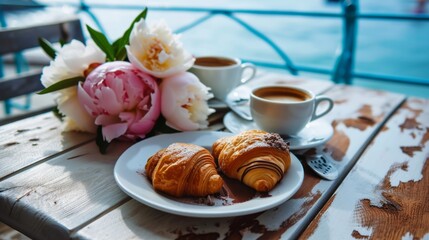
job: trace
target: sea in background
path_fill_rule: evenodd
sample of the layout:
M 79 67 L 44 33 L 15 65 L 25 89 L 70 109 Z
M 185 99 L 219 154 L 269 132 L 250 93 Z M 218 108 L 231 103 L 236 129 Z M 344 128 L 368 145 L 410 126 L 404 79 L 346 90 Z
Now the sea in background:
M 354 71 L 359 72 L 426 79 L 429 83 L 429 21 L 365 20 L 360 20 L 359 24 Z M 268 36 L 288 54 L 295 64 L 323 68 L 332 69 L 342 42 L 342 20 L 330 18 L 237 14 L 237 16 Z M 282 63 L 281 58 L 266 44 L 226 17 L 220 15 L 182 34 L 181 39 L 187 49 L 195 55 L 224 55 L 252 60 Z M 147 18 L 149 22 L 164 19 L 173 30 L 178 29 L 205 15 L 201 13 L 196 13 L 165 11 L 152 11 L 150 6 L 178 7 L 182 6 L 239 9 L 294 10 L 300 11 L 341 12 L 341 6 L 337 3 L 331 3 L 325 0 L 307 0 L 303 1 L 289 0 L 247 0 L 243 1 L 207 0 L 202 1 L 160 0 L 153 1 L 133 0 L 84 0 L 88 4 L 104 4 L 149 6 L 149 14 Z M 8 13 L 6 19 L 9 26 L 20 26 L 63 17 L 74 13 L 74 8 L 63 4 L 79 4 L 79 0 L 39 0 L 38 2 L 57 5 L 57 7 L 42 10 Z M 134 10 L 91 9 L 100 21 L 111 41 L 118 38 L 142 9 L 136 6 Z M 360 0 L 359 10 L 364 13 L 383 13 L 414 14 L 418 0 Z M 369 80 L 354 79 L 354 84 L 376 89 L 388 90 L 413 96 L 429 98 L 429 86 L 420 86 L 388 83 Z M 0 239 L 5 236 L 9 239 L 28 239 L 22 235 L 12 232 L 4 225 L 0 223 Z M 34 95 L 33 106 L 37 107 L 53 100 L 51 96 Z M 91 18 L 85 13 L 78 14 L 84 23 L 96 27 Z M 329 81 L 330 76 L 304 73 L 301 74 Z M 0 105 L 0 118 L 4 116 L 2 105 Z M 429 2 L 425 8 L 429 14 Z M 280 70 L 268 69 L 272 71 Z
M 354 84 L 379 89 L 383 89 L 407 94 L 412 96 L 429 97 L 429 21 L 367 20 L 359 20 L 355 60 L 355 72 L 359 72 L 424 79 L 428 81 L 428 87 L 380 82 L 370 80 L 354 79 Z M 267 15 L 237 14 L 235 15 L 267 36 L 286 52 L 296 65 L 309 66 L 320 68 L 333 69 L 336 58 L 342 43 L 342 20 L 337 18 Z M 164 19 L 173 30 L 178 29 L 205 15 L 207 13 L 163 11 L 152 11 L 150 6 L 244 9 L 287 10 L 329 12 L 341 13 L 341 4 L 322 0 L 290 1 L 266 0 L 262 2 L 258 0 L 234 1 L 181 1 L 163 0 L 151 1 L 129 0 L 86 0 L 87 5 L 122 5 L 135 6 L 133 10 L 98 8 L 91 9 L 104 28 L 109 39 L 113 40 L 119 37 L 146 4 L 149 8 L 148 22 Z M 181 34 L 182 41 L 187 49 L 195 55 L 224 55 L 258 61 L 265 61 L 282 64 L 282 60 L 273 49 L 232 20 L 222 15 L 217 15 L 200 25 Z M 40 10 L 33 10 L 23 18 L 21 14 L 11 14 L 7 16 L 10 25 L 20 25 L 25 21 L 34 22 L 49 18 L 54 18 L 73 13 L 75 9 L 62 4 L 79 4 L 78 0 L 39 0 L 38 2 L 57 5 L 44 11 L 42 15 Z M 417 0 L 388 0 L 381 1 L 363 0 L 358 2 L 361 13 L 384 13 L 413 14 L 417 5 Z M 81 12 L 80 16 L 85 24 L 97 27 L 88 15 Z M 328 80 L 331 76 L 303 73 L 301 74 Z

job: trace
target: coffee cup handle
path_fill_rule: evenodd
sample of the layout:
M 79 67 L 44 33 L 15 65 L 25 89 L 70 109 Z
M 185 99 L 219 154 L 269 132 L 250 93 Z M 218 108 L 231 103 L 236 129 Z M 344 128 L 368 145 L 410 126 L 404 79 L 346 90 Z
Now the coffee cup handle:
M 312 117 L 311 121 L 315 120 L 325 115 L 331 111 L 333 107 L 334 103 L 332 99 L 328 97 L 324 96 L 316 96 L 315 99 L 315 106 Z M 329 106 L 328 104 L 327 110 L 326 108 L 322 113 L 317 114 L 317 110 L 320 103 L 325 101 L 328 102 Z
M 250 75 L 246 76 L 247 77 L 242 77 L 241 82 L 242 84 L 248 81 L 253 78 L 256 74 L 256 66 L 254 64 L 250 63 L 245 63 L 241 64 L 242 71 L 242 75 L 246 69 L 250 69 L 251 71 Z

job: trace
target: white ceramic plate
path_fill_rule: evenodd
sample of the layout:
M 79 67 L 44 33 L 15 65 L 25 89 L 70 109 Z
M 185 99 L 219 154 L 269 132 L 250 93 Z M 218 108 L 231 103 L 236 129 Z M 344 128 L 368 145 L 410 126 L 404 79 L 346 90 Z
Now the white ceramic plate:
M 319 119 L 311 122 L 296 136 L 290 137 L 284 137 L 284 140 L 290 142 L 290 150 L 297 150 L 306 149 L 318 146 L 326 143 L 333 136 L 334 132 L 333 128 L 330 124 L 323 120 Z M 256 129 L 260 129 L 253 121 L 249 121 L 244 119 L 240 117 L 236 114 L 232 112 L 228 112 L 224 117 L 223 122 L 226 128 L 233 133 L 240 133 L 247 130 Z
M 186 203 L 174 200 L 156 192 L 146 177 L 141 174 L 144 169 L 147 159 L 159 150 L 175 142 L 193 143 L 211 150 L 211 146 L 214 141 L 221 137 L 233 135 L 226 132 L 202 131 L 195 131 L 170 134 L 165 134 L 146 139 L 133 145 L 122 154 L 117 161 L 114 168 L 114 176 L 117 183 L 123 191 L 136 200 L 144 204 L 159 210 L 178 215 L 207 218 L 210 217 L 224 217 L 244 215 L 262 211 L 272 208 L 286 201 L 298 190 L 302 183 L 304 176 L 304 170 L 299 160 L 291 153 L 291 165 L 281 182 L 269 193 L 270 197 L 257 197 L 245 202 L 224 206 L 211 206 Z

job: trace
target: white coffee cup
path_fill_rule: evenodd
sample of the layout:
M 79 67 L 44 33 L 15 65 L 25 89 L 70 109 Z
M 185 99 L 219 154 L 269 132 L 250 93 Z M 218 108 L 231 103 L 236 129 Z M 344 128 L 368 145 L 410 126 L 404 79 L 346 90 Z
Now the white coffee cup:
M 250 106 L 252 116 L 257 126 L 266 131 L 278 133 L 282 135 L 287 135 L 291 136 L 296 135 L 311 121 L 315 120 L 325 115 L 332 110 L 334 104 L 333 100 L 325 96 L 317 96 L 310 91 L 299 87 L 283 86 L 264 86 L 252 90 L 250 97 Z M 322 112 L 318 113 L 319 104 L 325 101 L 328 105 Z
M 239 85 L 246 82 L 254 77 L 256 73 L 256 66 L 250 63 L 242 63 L 240 59 L 217 56 L 203 56 L 201 57 L 197 57 L 193 67 L 189 71 L 195 74 L 203 84 L 210 88 L 215 98 L 224 101 L 229 92 Z M 247 69 L 249 69 L 248 74 L 243 74 Z

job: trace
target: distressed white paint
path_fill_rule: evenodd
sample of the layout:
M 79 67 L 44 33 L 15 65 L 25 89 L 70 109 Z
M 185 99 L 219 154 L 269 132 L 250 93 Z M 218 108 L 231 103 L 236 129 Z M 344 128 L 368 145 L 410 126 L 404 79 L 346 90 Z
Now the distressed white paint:
M 93 141 L 82 146 L 72 150 L 14 176 L 8 178 L 0 182 L 0 219 L 8 219 L 19 224 L 20 228 L 31 229 L 32 234 L 50 239 L 54 239 L 65 234 L 113 207 L 120 202 L 128 198 L 117 186 L 113 176 L 113 166 L 119 155 L 131 144 L 127 143 L 115 143 L 110 146 L 108 154 L 104 155 L 99 154 L 98 149 Z M 57 227 L 57 231 L 49 232 L 50 227 Z
M 300 198 L 302 199 L 291 199 L 286 202 L 283 204 L 273 209 L 269 210 L 265 212 L 257 218 L 260 222 L 265 223 L 265 227 L 269 230 L 275 230 L 280 228 L 282 226 L 280 226 L 284 220 L 289 218 L 295 213 L 286 209 L 299 209 L 304 203 L 306 199 L 304 198 Z
M 160 211 L 146 206 L 133 200 L 113 210 L 92 224 L 84 228 L 72 237 L 82 239 L 131 239 L 137 237 L 141 239 L 171 239 L 177 237 L 177 231 L 180 230 L 181 234 L 185 235 L 192 232 L 197 234 L 214 232 L 219 234 L 221 237 L 225 235 L 229 219 L 204 219 L 185 217 L 169 214 Z
M 32 164 L 77 145 L 88 141 L 94 138 L 94 135 L 90 134 L 75 133 L 71 132 L 66 133 L 62 133 L 61 122 L 51 113 L 46 113 L 34 117 L 6 125 L 0 126 L 0 180 L 6 176 Z
M 334 184 L 330 181 L 321 181 L 311 190 L 311 194 L 307 197 L 299 199 L 292 199 L 281 205 L 265 212 L 256 218 L 263 226 L 269 230 L 278 230 L 283 222 L 293 215 L 302 210 L 304 203 L 318 193 L 322 193 L 322 197 L 316 202 L 316 206 L 313 206 L 307 211 L 305 216 L 287 230 L 282 236 L 283 239 L 295 238 L 300 231 L 306 227 L 310 217 L 314 214 L 329 196 L 325 194 Z M 344 96 L 350 97 L 349 102 L 338 105 L 334 112 L 329 114 L 329 121 L 340 119 L 357 117 L 359 114 L 355 112 L 360 109 L 364 104 L 368 104 L 372 106 L 374 112 L 388 116 L 399 103 L 403 100 L 403 96 L 395 94 L 384 94 L 385 98 L 380 102 L 380 93 L 375 94 L 366 89 L 350 87 L 342 87 L 333 89 L 333 93 L 327 92 L 328 96 L 332 96 L 336 98 Z M 146 225 L 140 226 L 138 230 L 133 230 L 140 236 L 158 237 L 162 238 L 170 236 L 172 239 L 178 235 L 168 235 L 168 231 L 172 229 L 178 229 L 185 234 L 189 228 L 196 229 L 195 232 L 210 232 L 216 222 L 211 219 L 201 219 L 190 222 L 185 222 L 189 219 L 185 217 L 186 221 L 181 220 L 179 224 L 174 221 L 163 221 L 152 229 L 147 227 Z M 77 233 L 76 238 L 95 238 L 102 231 L 114 232 L 106 226 L 106 221 L 114 221 L 118 223 L 114 230 L 127 237 L 132 224 L 134 229 L 135 220 L 129 220 L 130 216 L 122 215 L 123 220 L 110 215 L 106 215 L 92 223 Z M 364 131 L 357 130 L 340 126 L 341 130 L 345 132 L 351 139 L 350 147 L 342 161 L 337 163 L 341 172 L 347 164 L 351 164 L 357 152 L 367 140 L 379 125 L 376 125 Z M 221 238 L 228 229 L 230 220 L 227 219 L 215 228 L 220 233 Z M 243 234 L 252 238 L 259 235 L 246 230 Z M 337 227 L 339 222 L 333 220 L 332 224 Z M 163 214 L 168 220 L 172 217 L 168 214 Z M 125 220 L 125 224 L 120 222 Z M 151 221 L 146 218 L 145 221 Z M 118 235 L 109 235 L 112 236 L 120 236 Z M 123 209 L 122 205 L 119 209 Z M 387 105 L 391 107 L 386 108 Z
M 380 132 L 361 157 L 358 162 L 336 192 L 332 203 L 320 219 L 315 230 L 311 235 L 311 239 L 321 239 L 333 232 L 336 232 L 335 239 L 343 239 L 350 238 L 353 230 L 357 230 L 362 235 L 372 234 L 372 230 L 360 226 L 358 220 L 354 214 L 360 200 L 363 199 L 369 199 L 372 205 L 381 206 L 383 199 L 377 187 L 383 180 L 392 166 L 396 164 L 407 162 L 408 166 L 407 172 L 399 169 L 391 176 L 390 181 L 392 186 L 398 186 L 399 182 L 418 181 L 421 179 L 421 172 L 426 159 L 429 155 L 429 143 L 424 144 L 422 152 L 414 151 L 414 157 L 411 157 L 401 151 L 400 146 L 418 146 L 423 134 L 429 126 L 429 108 L 428 101 L 417 104 L 411 100 L 411 105 L 418 109 L 422 109 L 425 111 L 416 119 L 421 123 L 422 131 L 414 129 L 401 131 L 399 127 L 406 119 L 415 117 L 414 113 L 405 108 L 400 109 L 386 124 L 388 131 Z M 341 227 L 338 227 L 334 222 L 341 222 Z M 412 137 L 411 132 L 416 133 L 416 138 Z M 404 236 L 407 238 L 413 236 Z
M 75 238 L 100 239 L 121 239 L 134 237 L 168 239 L 177 236 L 177 230 L 184 234 L 218 232 L 222 238 L 228 231 L 232 218 L 220 219 L 209 219 L 187 218 L 164 213 L 150 208 L 131 200 L 122 193 L 113 181 L 112 169 L 116 159 L 127 146 L 112 145 L 107 155 L 100 155 L 94 143 L 90 143 L 57 155 L 51 159 L 42 159 L 42 163 L 25 170 L 0 182 L 0 189 L 10 189 L 0 193 L 0 218 L 8 221 L 18 227 L 25 229 L 36 237 L 47 236 L 54 238 L 67 237 L 72 231 Z M 339 104 L 324 118 L 329 122 L 350 118 L 355 118 L 359 115 L 356 111 L 366 104 L 371 105 L 374 114 L 388 116 L 391 112 L 403 99 L 402 95 L 388 93 L 384 94 L 361 88 L 340 86 L 325 93 L 337 100 L 348 99 L 345 103 Z M 299 211 L 310 197 L 306 197 L 299 199 L 293 199 L 274 209 L 265 212 L 256 219 L 270 230 L 278 229 L 280 224 Z M 336 164 L 342 173 L 344 168 L 352 163 L 357 153 L 379 126 L 370 127 L 364 131 L 357 131 L 340 124 L 339 128 L 350 138 L 350 146 L 345 155 L 344 159 Z M 329 197 L 330 190 L 335 182 L 321 181 L 311 191 L 312 195 L 319 192 L 323 195 L 298 223 L 287 229 L 282 238 L 294 238 L 308 223 L 321 206 Z M 320 92 L 333 85 L 329 82 L 305 80 L 297 80 L 291 78 L 290 84 L 301 84 Z M 12 124 L 6 133 L 13 134 L 12 128 L 18 125 Z M 36 147 L 29 155 L 43 149 Z M 66 144 L 75 144 L 74 140 L 68 140 Z M 81 157 L 71 158 L 81 154 L 87 154 Z M 29 121 L 24 126 L 32 126 Z M 19 151 L 26 150 L 17 146 Z M 246 230 L 243 234 L 250 234 Z M 52 152 L 44 157 L 51 156 Z

